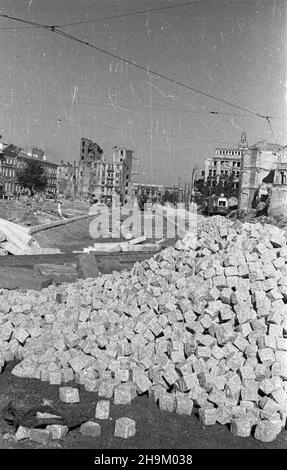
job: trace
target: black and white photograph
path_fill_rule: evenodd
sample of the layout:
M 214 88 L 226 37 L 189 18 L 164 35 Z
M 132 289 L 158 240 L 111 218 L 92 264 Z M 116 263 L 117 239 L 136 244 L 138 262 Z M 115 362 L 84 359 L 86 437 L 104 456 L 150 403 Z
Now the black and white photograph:
M 259 466 L 271 457 L 270 466 L 287 446 L 287 0 L 0 0 L 0 451 L 16 464 L 51 464 L 130 468 L 139 465 L 182 465 L 199 468 L 203 465 L 246 465 L 254 455 Z

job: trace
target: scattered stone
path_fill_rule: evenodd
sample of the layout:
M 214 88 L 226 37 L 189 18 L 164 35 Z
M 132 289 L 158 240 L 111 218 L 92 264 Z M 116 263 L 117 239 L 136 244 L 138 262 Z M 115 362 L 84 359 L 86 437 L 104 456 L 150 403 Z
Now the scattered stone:
M 49 430 L 43 429 L 32 428 L 30 431 L 29 439 L 34 442 L 44 445 L 46 445 L 49 443 L 51 436 L 51 432 L 50 434 Z
M 200 408 L 199 411 L 199 417 L 201 422 L 205 425 L 212 425 L 216 423 L 217 417 L 217 412 L 215 408 Z
M 130 437 L 133 437 L 136 433 L 136 422 L 132 419 L 125 417 L 123 417 L 116 420 L 115 427 L 114 436 L 116 437 L 120 437 L 126 439 Z
M 68 426 L 62 425 L 52 424 L 54 425 L 50 425 L 46 426 L 46 430 L 50 432 L 51 436 L 51 439 L 56 440 L 62 440 L 67 434 L 69 430 Z
M 35 378 L 59 385 L 73 381 L 106 399 L 98 402 L 95 412 L 96 419 L 107 419 L 109 415 L 109 399 L 113 398 L 115 404 L 129 404 L 138 395 L 147 393 L 155 399 L 161 410 L 189 415 L 196 404 L 203 425 L 231 423 L 231 431 L 238 436 L 250 435 L 251 426 L 257 425 L 257 434 L 262 439 L 269 439 L 286 425 L 287 365 L 287 289 L 286 238 L 284 230 L 274 233 L 263 225 L 234 222 L 219 216 L 203 219 L 198 216 L 197 238 L 189 233 L 173 247 L 169 247 L 148 260 L 136 263 L 132 269 L 99 276 L 93 255 L 85 255 L 81 259 L 83 270 L 88 259 L 93 261 L 90 273 L 82 274 L 85 278 L 63 287 L 51 286 L 38 292 L 30 290 L 26 292 L 2 290 L 0 310 L 0 372 L 8 360 L 17 360 L 18 364 L 12 369 L 12 374 L 20 377 Z M 59 387 L 59 396 L 64 403 L 79 403 L 79 389 L 71 387 Z M 49 435 L 60 436 L 66 431 L 59 428 L 52 428 Z M 97 424 L 92 421 L 89 429 Z
M 251 433 L 252 425 L 252 420 L 247 418 L 242 417 L 244 418 L 236 418 L 231 420 L 231 424 L 230 429 L 231 433 L 239 437 L 249 437 Z
M 27 427 L 23 426 L 19 426 L 15 434 L 15 439 L 19 441 L 19 440 L 30 439 L 30 433 L 31 429 Z
M 255 439 L 259 440 L 263 442 L 271 442 L 275 440 L 280 431 L 279 431 L 277 426 L 271 422 L 266 420 L 265 420 L 258 423 L 255 429 L 255 431 L 254 435 Z
M 80 426 L 80 433 L 84 435 L 85 436 L 93 437 L 97 437 L 101 435 L 101 427 L 98 423 L 91 421 L 87 421 Z
M 110 402 L 107 400 L 101 400 L 97 402 L 95 414 L 95 418 L 98 419 L 105 420 L 109 418 L 110 408 Z
M 59 390 L 59 396 L 61 401 L 65 403 L 76 403 L 80 401 L 79 392 L 77 388 L 69 387 L 60 387 Z

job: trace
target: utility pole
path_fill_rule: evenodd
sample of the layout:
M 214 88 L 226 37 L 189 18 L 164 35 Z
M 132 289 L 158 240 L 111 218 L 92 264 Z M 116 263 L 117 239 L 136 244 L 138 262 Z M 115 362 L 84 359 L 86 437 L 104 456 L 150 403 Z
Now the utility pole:
M 197 175 L 198 167 L 198 165 L 195 165 L 192 170 L 191 183 L 191 192 L 190 199 L 195 197 L 194 196 L 194 185 L 195 179 Z M 189 202 L 190 204 L 191 200 Z
M 242 180 L 244 161 L 244 152 L 248 147 L 248 143 L 246 139 L 246 134 L 247 133 L 243 132 L 241 134 L 241 138 L 238 144 L 238 148 L 241 152 L 241 156 L 240 171 L 239 179 L 238 198 L 237 215 L 239 218 L 240 212 L 241 197 L 242 189 Z

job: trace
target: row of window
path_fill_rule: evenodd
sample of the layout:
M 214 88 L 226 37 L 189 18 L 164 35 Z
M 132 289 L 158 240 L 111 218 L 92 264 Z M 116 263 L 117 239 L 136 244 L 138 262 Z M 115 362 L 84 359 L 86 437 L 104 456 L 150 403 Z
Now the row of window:
M 26 162 L 22 160 L 20 160 L 13 158 L 8 157 L 4 160 L 0 160 L 0 167 L 5 167 L 6 165 L 10 165 L 17 168 L 24 167 L 26 164 Z M 45 170 L 48 174 L 52 176 L 56 175 L 57 171 L 57 168 L 46 166 L 45 165 Z
M 241 162 L 239 161 L 233 161 L 232 164 L 233 167 L 239 167 L 241 166 Z M 221 161 L 220 160 L 220 165 L 226 165 L 230 166 L 231 161 Z M 219 162 L 219 161 L 215 160 L 213 162 L 213 166 L 217 166 Z
M 209 170 L 209 176 L 215 176 L 219 175 L 219 172 L 216 170 Z M 223 174 L 227 175 L 230 174 L 230 171 L 228 170 L 221 170 L 220 172 L 221 176 Z M 233 171 L 231 172 L 233 175 L 238 176 L 240 175 L 240 171 Z
M 217 149 L 216 154 L 224 155 L 228 155 L 239 156 L 241 155 L 241 151 L 239 150 L 218 150 Z
M 0 175 L 8 177 L 13 177 L 14 179 L 15 175 L 15 169 L 9 168 L 0 168 Z
M 15 178 L 16 175 L 15 170 L 14 168 L 0 167 L 0 175 L 2 175 L 4 177 L 10 177 Z M 54 178 L 51 178 L 51 175 L 48 174 L 49 178 L 47 179 L 52 182 L 53 182 Z
M 234 189 L 238 189 L 239 187 L 239 182 L 233 182 L 232 186 Z M 212 180 L 211 183 L 211 187 L 215 187 L 217 184 L 216 180 Z
M 7 192 L 12 192 L 16 191 L 19 192 L 23 190 L 24 188 L 19 185 L 20 184 L 15 184 L 15 182 L 11 181 L 10 182 L 6 181 L 2 187 L 2 191 L 3 190 Z
M 23 163 L 19 161 L 15 162 L 17 161 L 11 159 L 8 159 L 4 160 L 0 160 L 0 167 L 3 167 L 7 165 L 10 165 L 15 167 L 15 166 L 19 168 L 21 166 L 23 166 Z

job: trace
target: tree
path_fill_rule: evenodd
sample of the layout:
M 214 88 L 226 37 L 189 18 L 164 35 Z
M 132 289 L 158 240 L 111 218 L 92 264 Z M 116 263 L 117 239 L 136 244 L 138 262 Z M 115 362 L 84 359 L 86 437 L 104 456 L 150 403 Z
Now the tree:
M 209 175 L 206 180 L 205 180 L 203 185 L 202 192 L 203 198 L 205 198 L 211 195 L 211 189 L 212 179 Z
M 169 202 L 175 204 L 178 202 L 179 198 L 178 192 L 165 190 L 164 195 L 163 193 L 162 198 L 161 200 L 163 204 L 167 202 Z
M 38 161 L 32 160 L 28 160 L 24 168 L 17 171 L 17 178 L 20 185 L 28 189 L 36 191 L 42 191 L 46 188 L 48 181 L 43 165 Z

